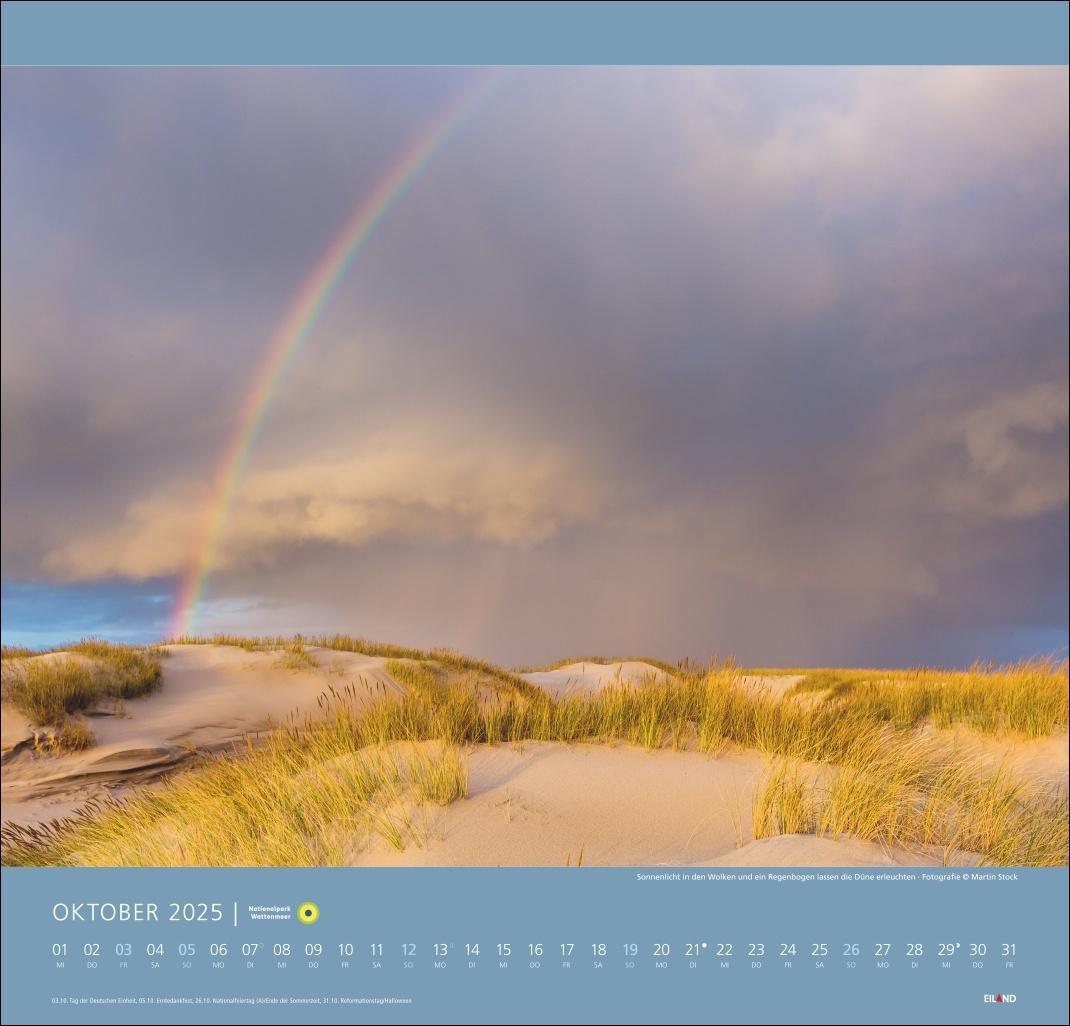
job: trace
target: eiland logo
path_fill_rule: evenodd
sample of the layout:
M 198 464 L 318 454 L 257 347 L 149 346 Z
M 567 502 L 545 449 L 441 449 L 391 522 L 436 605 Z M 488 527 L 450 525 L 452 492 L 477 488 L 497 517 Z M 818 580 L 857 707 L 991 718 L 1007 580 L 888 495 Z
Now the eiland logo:
M 994 994 L 986 993 L 983 997 L 984 1003 L 1007 1004 L 1016 1003 L 1016 995 L 999 993 Z

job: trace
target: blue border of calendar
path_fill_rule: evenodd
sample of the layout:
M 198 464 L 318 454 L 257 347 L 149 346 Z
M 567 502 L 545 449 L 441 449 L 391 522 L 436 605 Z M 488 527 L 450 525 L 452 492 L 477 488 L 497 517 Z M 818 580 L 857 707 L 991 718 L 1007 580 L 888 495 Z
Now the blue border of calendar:
M 2 62 L 6 65 L 251 65 L 356 64 L 414 65 L 595 64 L 964 64 L 1067 65 L 1070 22 L 1066 0 L 1023 2 L 671 2 L 336 2 L 60 2 L 56 0 L 5 0 L 2 6 Z

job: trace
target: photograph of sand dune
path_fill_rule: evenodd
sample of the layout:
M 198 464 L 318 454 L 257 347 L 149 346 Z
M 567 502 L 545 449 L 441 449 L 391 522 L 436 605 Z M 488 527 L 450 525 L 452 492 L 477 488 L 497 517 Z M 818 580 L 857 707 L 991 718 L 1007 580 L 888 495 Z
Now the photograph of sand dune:
M 2 861 L 5 866 L 1067 866 L 1068 857 L 1068 76 L 1066 67 L 24 67 L 2 69 Z

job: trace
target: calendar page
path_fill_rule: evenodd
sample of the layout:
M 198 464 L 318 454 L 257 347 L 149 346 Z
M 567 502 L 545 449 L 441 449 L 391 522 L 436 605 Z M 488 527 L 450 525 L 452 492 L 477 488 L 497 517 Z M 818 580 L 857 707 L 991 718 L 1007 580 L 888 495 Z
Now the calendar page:
M 10 3 L 3 4 L 2 133 L 2 974 L 3 1023 L 1066 1023 L 1068 877 L 1068 9 L 1066 3 Z

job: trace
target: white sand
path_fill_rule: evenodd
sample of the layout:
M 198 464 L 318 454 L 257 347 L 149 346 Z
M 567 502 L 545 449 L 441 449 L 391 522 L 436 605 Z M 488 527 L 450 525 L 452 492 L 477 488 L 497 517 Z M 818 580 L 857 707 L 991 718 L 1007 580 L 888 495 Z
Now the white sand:
M 640 686 L 664 682 L 671 679 L 666 672 L 648 663 L 637 661 L 626 661 L 605 664 L 589 662 L 579 662 L 566 665 L 553 670 L 520 674 L 529 682 L 543 688 L 554 696 L 592 694 L 612 686 L 629 685 Z

